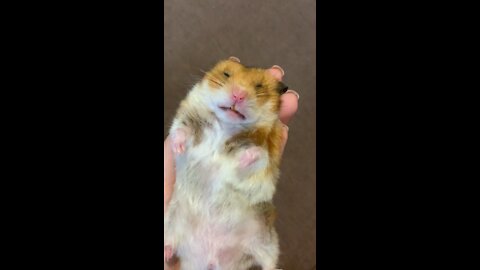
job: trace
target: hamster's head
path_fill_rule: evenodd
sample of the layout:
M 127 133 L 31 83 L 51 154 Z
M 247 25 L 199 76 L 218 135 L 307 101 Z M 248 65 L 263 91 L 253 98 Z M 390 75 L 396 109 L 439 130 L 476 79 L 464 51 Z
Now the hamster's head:
M 241 64 L 238 59 L 233 57 L 228 60 L 219 62 L 213 69 L 206 73 L 202 81 L 202 87 L 209 109 L 213 111 L 220 120 L 227 123 L 248 125 L 249 124 L 255 124 L 264 121 L 273 121 L 277 119 L 281 101 L 279 97 L 289 89 L 281 82 L 285 72 L 279 67 L 275 66 L 269 69 L 247 67 Z

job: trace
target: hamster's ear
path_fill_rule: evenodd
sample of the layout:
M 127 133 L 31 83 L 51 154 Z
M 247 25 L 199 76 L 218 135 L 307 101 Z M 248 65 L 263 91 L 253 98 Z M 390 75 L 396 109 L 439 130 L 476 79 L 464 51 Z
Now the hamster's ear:
M 271 68 L 267 70 L 270 74 L 274 76 L 277 80 L 281 82 L 282 81 L 284 76 L 285 76 L 285 71 L 279 66 L 276 65 Z
M 233 56 L 229 58 L 229 60 L 234 62 L 241 63 L 240 59 L 236 57 Z

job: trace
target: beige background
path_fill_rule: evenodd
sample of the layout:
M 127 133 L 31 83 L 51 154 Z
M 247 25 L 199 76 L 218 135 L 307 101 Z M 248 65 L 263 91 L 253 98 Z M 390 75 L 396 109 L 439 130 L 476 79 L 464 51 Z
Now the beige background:
M 285 83 L 301 95 L 299 111 L 290 124 L 290 138 L 284 155 L 282 174 L 275 199 L 279 214 L 276 227 L 279 233 L 282 253 L 279 266 L 286 270 L 307 270 L 316 269 L 316 136 L 316 76 L 316 28 L 315 0 L 276 1 L 272 0 L 250 0 L 246 1 L 234 0 L 169 0 L 164 3 L 164 46 L 164 78 L 165 118 L 164 135 L 166 136 L 177 106 L 189 89 L 202 75 L 201 70 L 209 70 L 218 60 L 237 55 L 245 65 L 269 67 L 275 64 L 282 66 L 286 72 Z

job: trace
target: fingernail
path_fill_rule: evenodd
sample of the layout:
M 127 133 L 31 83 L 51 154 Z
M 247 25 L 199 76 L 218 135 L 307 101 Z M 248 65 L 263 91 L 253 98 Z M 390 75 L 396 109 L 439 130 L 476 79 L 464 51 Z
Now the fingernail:
M 276 65 L 275 65 L 271 68 L 274 68 L 280 70 L 282 74 L 282 77 L 285 76 L 285 71 L 280 66 Z
M 285 131 L 289 132 L 289 127 L 288 126 L 284 124 L 283 127 L 287 130 Z
M 300 97 L 299 93 L 293 90 L 289 90 L 285 93 L 291 93 L 297 96 L 297 97 L 299 101 Z

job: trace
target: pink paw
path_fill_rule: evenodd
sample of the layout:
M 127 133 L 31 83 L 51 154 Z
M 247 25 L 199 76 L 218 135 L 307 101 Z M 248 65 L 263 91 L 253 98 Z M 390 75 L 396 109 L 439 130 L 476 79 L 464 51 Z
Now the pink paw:
M 174 253 L 173 249 L 170 245 L 166 245 L 165 247 L 164 245 L 164 262 L 168 263 L 169 262 L 172 260 Z
M 185 152 L 186 148 L 187 133 L 183 129 L 179 129 L 173 134 L 172 143 L 172 148 L 174 153 L 177 154 L 182 154 Z
M 244 153 L 243 152 L 240 158 L 240 168 L 246 168 L 254 163 L 259 159 L 261 154 L 262 148 L 258 147 L 250 147 L 252 148 L 248 148 Z

